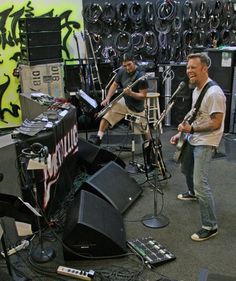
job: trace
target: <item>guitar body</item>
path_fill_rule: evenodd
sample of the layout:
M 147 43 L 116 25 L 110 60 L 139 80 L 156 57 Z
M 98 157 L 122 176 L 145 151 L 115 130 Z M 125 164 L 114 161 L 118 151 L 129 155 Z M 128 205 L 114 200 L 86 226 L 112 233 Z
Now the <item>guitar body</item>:
M 187 141 L 186 140 L 186 134 L 182 132 L 181 133 L 179 139 L 176 145 L 176 150 L 174 154 L 173 159 L 176 163 L 179 163 L 184 149 Z M 195 107 L 188 112 L 183 121 L 184 122 L 186 122 L 190 120 L 195 112 Z
M 184 149 L 187 142 L 185 136 L 185 134 L 183 133 L 181 133 L 180 137 L 176 145 L 176 150 L 174 154 L 173 159 L 176 163 L 179 163 Z

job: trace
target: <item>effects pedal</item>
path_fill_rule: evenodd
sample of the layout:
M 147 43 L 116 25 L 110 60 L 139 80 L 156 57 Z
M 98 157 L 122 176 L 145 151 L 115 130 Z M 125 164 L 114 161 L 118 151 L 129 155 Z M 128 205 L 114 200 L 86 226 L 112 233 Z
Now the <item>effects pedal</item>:
M 85 271 L 80 270 L 72 268 L 61 266 L 60 265 L 57 269 L 57 273 L 63 275 L 72 277 L 83 280 L 90 281 L 94 276 L 95 272 L 93 270 Z

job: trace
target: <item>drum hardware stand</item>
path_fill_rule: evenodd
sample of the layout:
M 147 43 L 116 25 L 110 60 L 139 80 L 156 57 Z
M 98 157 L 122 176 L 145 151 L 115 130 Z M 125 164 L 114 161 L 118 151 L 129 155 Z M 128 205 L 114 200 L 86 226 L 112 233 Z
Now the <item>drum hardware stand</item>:
M 157 192 L 159 192 L 163 197 L 163 192 L 160 187 L 160 182 L 157 169 L 158 169 L 158 155 L 159 151 L 158 150 L 159 148 L 157 143 L 155 141 L 154 145 L 155 161 L 154 180 L 154 184 L 150 183 L 148 179 L 148 181 L 153 187 L 154 208 L 153 213 L 151 214 L 145 215 L 142 219 L 142 224 L 146 226 L 152 228 L 162 228 L 168 225 L 169 223 L 169 219 L 160 212 L 158 215 L 157 208 Z M 157 133 L 157 128 L 159 128 L 160 123 L 161 123 L 171 109 L 174 104 L 174 100 L 173 100 L 168 103 L 168 104 L 166 108 L 162 113 L 160 117 L 156 122 L 153 127 L 156 129 L 156 135 Z
M 32 251 L 30 255 L 33 261 L 39 263 L 44 263 L 52 260 L 55 256 L 55 252 L 53 248 L 48 248 L 50 247 L 45 248 L 43 243 L 42 230 L 40 222 L 40 213 L 38 213 L 39 209 L 38 195 L 37 193 L 36 180 L 35 175 L 34 168 L 31 168 L 32 187 L 33 190 L 35 203 L 36 207 L 35 206 L 36 213 L 38 230 L 39 238 L 39 244 L 36 248 L 32 249 Z M 48 148 L 38 143 L 34 143 L 30 148 L 26 148 L 22 150 L 22 156 L 30 160 L 33 160 L 37 158 L 40 163 L 44 158 L 44 162 L 46 165 L 48 154 Z
M 134 174 L 139 172 L 138 166 L 134 159 L 135 157 L 135 138 L 134 131 L 135 123 L 138 123 L 140 119 L 140 116 L 133 115 L 129 114 L 126 114 L 125 119 L 125 120 L 129 121 L 132 129 L 132 133 L 131 148 L 131 160 L 126 168 L 127 172 L 131 174 Z

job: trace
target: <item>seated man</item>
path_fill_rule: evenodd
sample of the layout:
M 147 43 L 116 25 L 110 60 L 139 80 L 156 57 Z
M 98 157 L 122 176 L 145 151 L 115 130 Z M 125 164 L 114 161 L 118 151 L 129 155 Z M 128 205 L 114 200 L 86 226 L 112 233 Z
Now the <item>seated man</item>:
M 112 104 L 110 109 L 102 118 L 100 122 L 99 129 L 96 137 L 90 140 L 90 142 L 96 145 L 100 145 L 105 132 L 108 127 L 112 128 L 116 124 L 128 114 L 141 117 L 139 124 L 135 124 L 135 127 L 142 133 L 144 140 L 151 140 L 150 130 L 148 125 L 147 118 L 145 115 L 144 104 L 147 94 L 148 88 L 148 84 L 146 79 L 141 79 L 135 83 L 135 81 L 144 75 L 144 72 L 140 70 L 135 61 L 133 57 L 129 53 L 124 53 L 122 60 L 122 66 L 119 70 L 114 80 L 109 89 L 106 97 L 101 103 L 102 106 L 108 106 L 112 97 L 115 93 L 119 85 L 123 90 L 123 96 L 116 103 Z M 133 87 L 128 86 L 134 83 Z

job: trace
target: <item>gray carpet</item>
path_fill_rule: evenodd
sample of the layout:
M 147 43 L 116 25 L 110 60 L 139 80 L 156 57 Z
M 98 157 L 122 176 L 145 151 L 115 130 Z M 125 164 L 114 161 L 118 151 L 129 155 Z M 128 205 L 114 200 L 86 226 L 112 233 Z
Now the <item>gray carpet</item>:
M 236 280 L 236 269 L 235 265 L 236 255 L 236 226 L 235 222 L 236 206 L 235 202 L 236 194 L 235 181 L 236 183 L 236 165 L 235 161 L 228 161 L 223 140 L 218 152 L 221 157 L 215 157 L 212 162 L 210 173 L 210 182 L 214 193 L 217 209 L 219 224 L 219 233 L 215 237 L 203 242 L 195 242 L 190 239 L 191 234 L 200 229 L 200 218 L 198 202 L 183 202 L 176 199 L 178 193 L 185 191 L 186 187 L 184 178 L 179 169 L 179 165 L 173 162 L 172 158 L 175 148 L 169 144 L 169 137 L 176 132 L 171 128 L 164 128 L 164 133 L 161 137 L 163 157 L 169 173 L 171 174 L 171 178 L 162 182 L 160 188 L 164 195 L 157 192 L 157 214 L 161 213 L 169 219 L 169 223 L 166 227 L 157 229 L 144 226 L 142 223 L 142 219 L 145 215 L 154 214 L 154 194 L 152 186 L 146 179 L 145 174 L 141 173 L 132 175 L 138 183 L 142 184 L 143 192 L 139 198 L 126 212 L 123 216 L 127 238 L 130 239 L 151 236 L 157 241 L 168 248 L 176 256 L 176 260 L 160 265 L 154 268 L 150 268 L 142 264 L 141 260 L 133 255 L 127 257 L 112 259 L 102 259 L 71 261 L 67 261 L 64 265 L 75 268 L 87 270 L 92 269 L 100 273 L 96 280 L 119 280 L 155 281 L 164 276 L 168 277 L 170 280 L 187 281 L 198 281 L 200 270 L 207 267 L 211 278 L 217 275 L 235 277 L 229 280 Z M 58 252 L 58 258 L 53 265 L 48 264 L 40 265 L 41 269 L 45 267 L 55 271 L 55 266 L 64 262 L 61 256 L 61 247 L 55 246 Z M 43 277 L 41 273 L 31 280 L 60 280 L 58 275 L 54 275 Z M 144 160 L 138 143 L 135 155 L 135 160 L 140 163 Z M 131 152 L 116 152 L 123 159 L 128 163 L 131 158 Z M 114 149 L 108 144 L 102 144 L 103 148 Z M 1 262 L 1 271 L 7 272 L 2 261 Z M 235 154 L 234 146 L 234 142 L 231 146 L 231 153 Z M 70 280 L 63 276 L 64 280 Z M 31 272 L 29 276 L 35 275 Z M 91 206 L 91 213 L 94 207 Z M 27 267 L 29 272 L 30 266 Z M 114 146 L 114 138 L 112 141 Z M 204 280 L 209 281 L 214 279 Z

